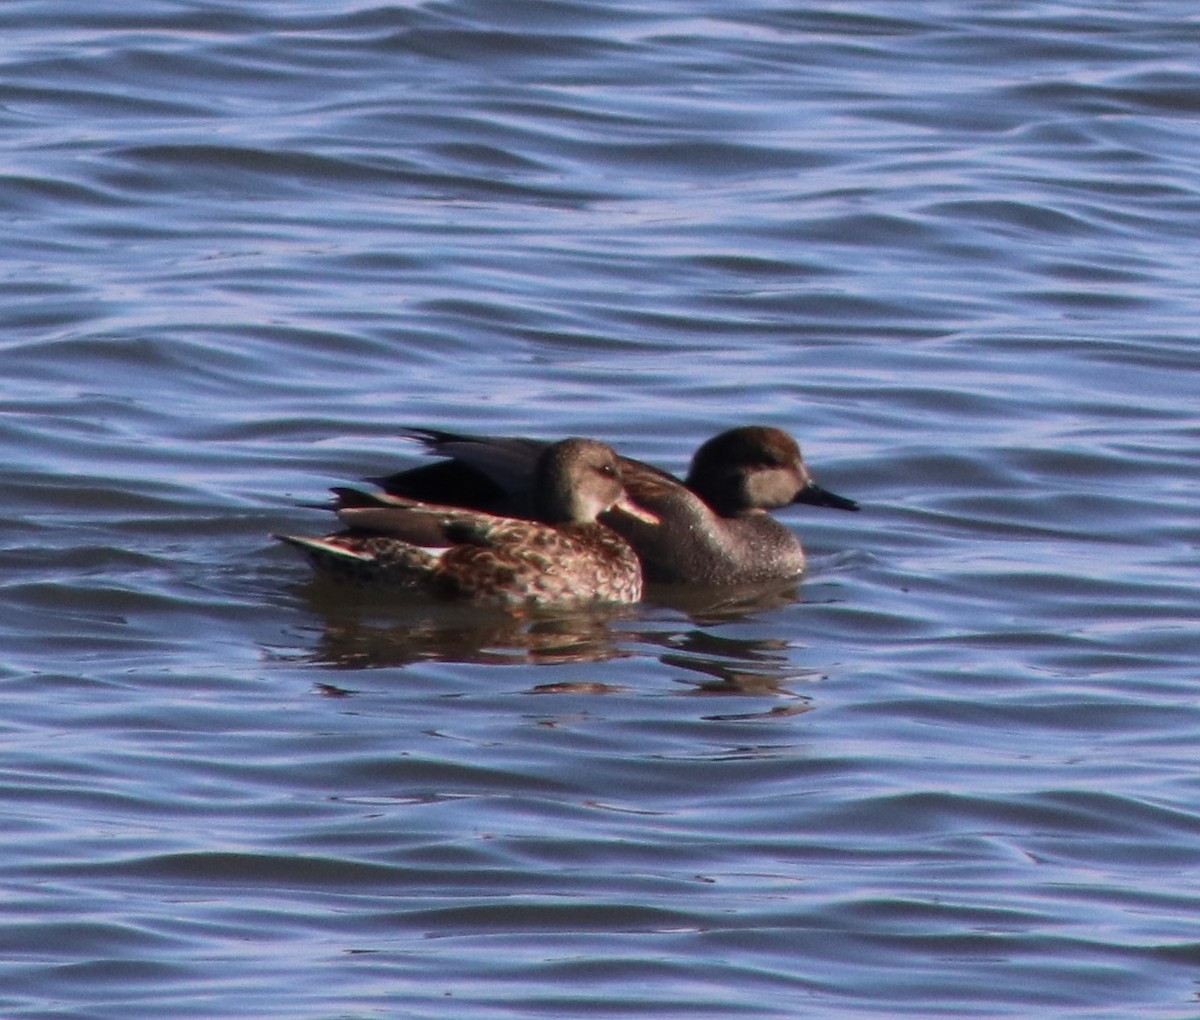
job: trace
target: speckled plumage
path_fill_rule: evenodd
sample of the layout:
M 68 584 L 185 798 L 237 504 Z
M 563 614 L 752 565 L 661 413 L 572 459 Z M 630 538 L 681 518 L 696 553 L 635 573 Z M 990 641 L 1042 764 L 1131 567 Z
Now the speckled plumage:
M 617 457 L 605 444 L 573 438 L 547 447 L 538 454 L 533 494 L 538 521 L 508 518 L 468 509 L 440 506 L 421 501 L 338 489 L 337 515 L 347 530 L 322 538 L 279 535 L 279 539 L 304 551 L 318 571 L 348 581 L 423 590 L 438 597 L 487 604 L 518 605 L 589 601 L 636 602 L 642 594 L 640 563 L 627 542 L 596 519 L 601 512 L 639 517 L 651 528 L 653 518 L 630 503 L 623 491 Z M 438 548 L 424 547 L 433 540 Z
M 600 519 L 624 537 L 637 552 L 647 581 L 718 585 L 766 582 L 800 576 L 806 563 L 798 537 L 766 511 L 801 502 L 855 511 L 857 503 L 818 487 L 810 477 L 795 439 L 778 428 L 750 426 L 725 431 L 704 443 L 696 453 L 686 482 L 642 462 L 621 457 L 620 467 L 625 489 L 636 503 L 656 516 L 660 523 L 651 527 L 633 518 L 607 513 Z M 412 430 L 411 435 L 444 459 L 374 480 L 387 492 L 397 497 L 427 499 L 519 517 L 534 516 L 531 481 L 533 466 L 546 443 L 525 438 L 476 436 L 428 430 Z

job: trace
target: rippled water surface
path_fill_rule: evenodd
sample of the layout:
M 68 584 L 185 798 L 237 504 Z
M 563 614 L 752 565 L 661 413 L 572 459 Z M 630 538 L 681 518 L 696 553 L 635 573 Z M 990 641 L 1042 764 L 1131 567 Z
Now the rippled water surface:
M 0 447 L 7 495 L 0 510 L 0 1013 L 9 1018 L 722 1017 L 1200 1016 L 1200 707 L 1197 694 L 1200 245 L 1200 20 L 1191 4 L 632 2 L 450 0 L 427 3 L 8 0 L 0 17 Z M 798 589 L 720 593 L 657 591 L 633 609 L 519 619 L 371 598 L 311 583 L 304 563 L 268 533 L 320 530 L 325 487 L 420 461 L 402 425 L 601 438 L 675 471 L 718 429 L 754 421 L 795 431 L 820 482 L 864 504 L 856 516 L 800 507 L 780 515 L 804 535 L 813 569 Z

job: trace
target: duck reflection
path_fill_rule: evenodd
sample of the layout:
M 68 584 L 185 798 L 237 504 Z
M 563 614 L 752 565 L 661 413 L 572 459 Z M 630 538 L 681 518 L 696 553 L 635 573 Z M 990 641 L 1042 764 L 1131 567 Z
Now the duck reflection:
M 552 664 L 605 661 L 634 654 L 621 646 L 612 625 L 632 612 L 629 606 L 601 604 L 559 609 L 508 611 L 464 605 L 434 603 L 415 597 L 396 597 L 385 611 L 381 611 L 377 601 L 359 590 L 316 579 L 303 592 L 310 607 L 321 619 L 322 631 L 310 658 L 320 663 L 348 669 L 401 666 L 417 662 L 437 661 L 482 664 Z
M 792 645 L 784 639 L 767 637 L 738 637 L 716 633 L 706 628 L 690 628 L 685 630 L 642 632 L 637 636 L 646 644 L 655 644 L 665 649 L 657 655 L 661 663 L 686 671 L 687 675 L 677 678 L 678 682 L 689 685 L 695 693 L 758 695 L 797 697 L 792 687 L 798 682 L 819 679 L 819 673 L 798 668 L 791 658 Z
M 725 629 L 798 600 L 796 585 L 704 591 L 666 587 L 650 590 L 641 606 L 602 604 L 565 609 L 538 608 L 516 612 L 441 603 L 397 595 L 384 610 L 369 592 L 317 578 L 298 590 L 320 621 L 320 634 L 308 657 L 316 662 L 342 669 L 394 667 L 420 662 L 450 662 L 511 665 L 587 663 L 648 655 L 684 674 L 676 679 L 696 694 L 731 694 L 781 696 L 806 702 L 790 686 L 816 676 L 791 662 L 794 644 L 779 636 L 736 636 Z M 534 693 L 606 693 L 619 688 L 604 684 L 565 685 L 549 682 L 533 686 Z
M 696 624 L 714 624 L 737 621 L 757 613 L 773 611 L 800 601 L 799 587 L 795 581 L 774 581 L 760 584 L 712 586 L 654 585 L 648 587 L 644 597 L 647 604 L 674 609 L 686 615 Z

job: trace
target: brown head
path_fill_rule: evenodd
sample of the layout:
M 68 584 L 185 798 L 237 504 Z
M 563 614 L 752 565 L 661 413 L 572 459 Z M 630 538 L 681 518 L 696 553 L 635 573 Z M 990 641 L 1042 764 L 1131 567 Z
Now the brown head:
M 775 509 L 797 501 L 849 510 L 858 510 L 857 503 L 823 489 L 813 482 L 803 461 L 799 445 L 788 433 L 774 427 L 748 426 L 728 430 L 705 442 L 697 451 L 693 459 L 687 481 L 688 486 L 722 517 L 734 517 L 750 511 Z
M 648 523 L 657 523 L 657 518 L 633 504 L 628 498 L 623 488 L 619 458 L 609 446 L 595 440 L 574 437 L 559 441 L 547 447 L 537 460 L 534 479 L 534 501 L 538 519 L 549 524 L 593 524 L 600 514 L 615 508 Z

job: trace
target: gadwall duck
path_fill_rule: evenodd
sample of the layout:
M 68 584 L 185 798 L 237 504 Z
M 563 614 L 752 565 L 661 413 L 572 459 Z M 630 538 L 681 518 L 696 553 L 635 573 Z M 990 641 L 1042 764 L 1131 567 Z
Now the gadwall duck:
M 347 530 L 322 538 L 277 534 L 276 538 L 303 551 L 318 571 L 351 581 L 414 588 L 444 598 L 487 604 L 510 605 L 600 601 L 631 603 L 641 598 L 642 578 L 638 559 L 624 539 L 597 520 L 601 513 L 616 519 L 627 515 L 649 528 L 655 525 L 654 515 L 632 504 L 623 489 L 619 459 L 610 447 L 592 440 L 572 438 L 544 446 L 535 459 L 530 487 L 535 520 L 499 516 L 471 509 L 394 496 L 377 497 L 351 489 L 337 489 L 336 514 Z
M 805 555 L 797 537 L 767 512 L 796 502 L 854 511 L 859 504 L 820 487 L 811 478 L 794 437 L 776 427 L 748 426 L 725 431 L 705 442 L 694 455 L 686 482 L 636 459 L 620 458 L 621 479 L 630 498 L 660 521 L 654 526 L 627 515 L 604 514 L 601 520 L 624 537 L 637 552 L 647 582 L 707 585 L 755 584 L 798 577 L 805 568 Z M 526 438 L 480 436 L 414 428 L 406 433 L 444 460 L 370 480 L 394 497 L 423 499 L 517 517 L 536 517 L 532 501 L 533 467 L 546 442 Z

